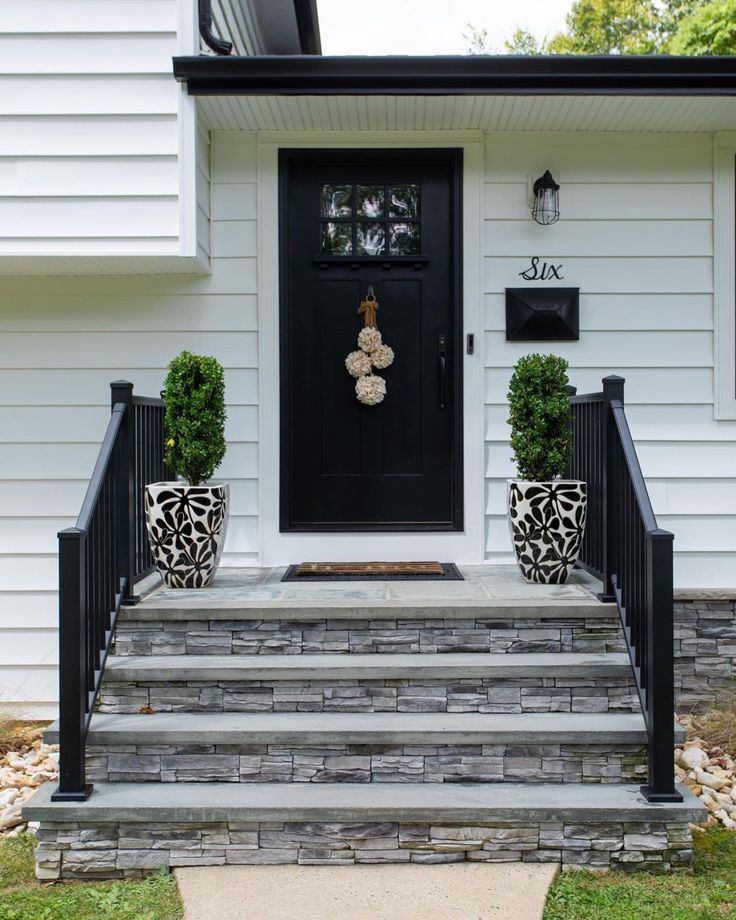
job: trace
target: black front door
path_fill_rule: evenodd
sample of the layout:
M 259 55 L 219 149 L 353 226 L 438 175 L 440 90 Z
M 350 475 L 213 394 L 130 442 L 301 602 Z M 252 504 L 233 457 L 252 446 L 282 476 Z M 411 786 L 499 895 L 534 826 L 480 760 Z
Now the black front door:
M 463 525 L 462 486 L 462 378 L 460 257 L 460 192 L 462 153 L 454 150 L 344 151 L 282 151 L 280 164 L 281 260 L 281 530 L 298 531 L 461 530 Z M 372 291 L 378 303 L 377 324 L 384 340 L 396 353 L 392 366 L 373 371 L 385 380 L 387 391 L 381 404 L 365 405 L 356 398 L 355 381 L 345 368 L 345 357 L 354 350 L 364 321 L 357 309 Z

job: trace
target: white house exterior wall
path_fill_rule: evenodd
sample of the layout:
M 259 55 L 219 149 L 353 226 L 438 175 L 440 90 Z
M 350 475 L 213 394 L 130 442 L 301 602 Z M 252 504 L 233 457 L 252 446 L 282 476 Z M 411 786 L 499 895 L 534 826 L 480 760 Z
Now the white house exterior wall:
M 627 411 L 659 522 L 676 534 L 676 584 L 681 587 L 732 587 L 736 546 L 736 421 L 714 421 L 713 250 L 714 137 L 710 135 L 550 134 L 486 134 L 483 175 L 467 177 L 483 183 L 483 322 L 481 355 L 465 359 L 484 361 L 483 385 L 465 393 L 485 416 L 485 431 L 470 432 L 485 453 L 485 532 L 477 551 L 490 563 L 510 560 L 504 513 L 504 479 L 512 473 L 504 404 L 510 368 L 518 356 L 538 346 L 505 343 L 503 289 L 522 284 L 519 274 L 534 255 L 563 266 L 564 284 L 581 287 L 581 340 L 549 349 L 570 359 L 572 381 L 582 391 L 597 389 L 603 375 L 618 372 L 627 378 Z M 229 450 L 220 475 L 232 482 L 232 515 L 224 565 L 246 565 L 260 562 L 264 535 L 259 525 L 259 369 L 279 359 L 259 341 L 259 275 L 271 268 L 277 250 L 259 237 L 258 204 L 271 177 L 258 174 L 258 135 L 232 131 L 200 136 L 197 199 L 203 249 L 211 251 L 211 275 L 4 277 L 0 301 L 0 704 L 26 712 L 48 712 L 56 695 L 56 532 L 75 520 L 109 414 L 109 382 L 119 377 L 132 380 L 138 393 L 154 395 L 160 390 L 168 360 L 183 347 L 215 355 L 226 366 Z M 563 220 L 551 228 L 535 227 L 525 205 L 527 175 L 549 167 L 560 180 Z M 263 442 L 260 457 L 273 469 L 278 445 Z M 260 305 L 260 314 L 279 309 L 276 301 Z M 369 146 L 370 135 L 350 138 Z
M 675 581 L 679 587 L 733 586 L 736 536 L 736 423 L 714 420 L 713 136 L 693 134 L 551 134 L 487 134 L 485 185 L 485 324 L 487 487 L 487 559 L 503 559 L 508 541 L 504 510 L 505 477 L 512 474 L 505 421 L 504 397 L 512 363 L 535 345 L 505 343 L 503 288 L 526 283 L 517 274 L 526 268 L 532 255 L 563 266 L 564 284 L 581 287 L 581 341 L 548 347 L 571 362 L 571 381 L 583 392 L 599 389 L 601 376 L 617 372 L 626 378 L 627 414 L 659 523 L 675 533 Z M 560 182 L 563 220 L 551 227 L 539 227 L 530 220 L 524 203 L 527 174 L 549 168 Z

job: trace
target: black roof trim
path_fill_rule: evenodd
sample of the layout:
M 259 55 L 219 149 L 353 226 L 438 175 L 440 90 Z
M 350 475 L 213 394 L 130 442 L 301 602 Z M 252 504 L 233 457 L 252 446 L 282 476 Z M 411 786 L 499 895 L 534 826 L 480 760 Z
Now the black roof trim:
M 583 95 L 736 96 L 736 56 L 689 57 L 669 56 L 396 56 L 374 57 L 365 56 L 325 57 L 314 54 L 307 55 L 231 57 L 192 56 L 174 58 L 174 73 L 178 81 L 187 82 L 190 95 Z
M 293 0 L 301 49 L 303 55 L 321 55 L 321 41 L 316 0 Z

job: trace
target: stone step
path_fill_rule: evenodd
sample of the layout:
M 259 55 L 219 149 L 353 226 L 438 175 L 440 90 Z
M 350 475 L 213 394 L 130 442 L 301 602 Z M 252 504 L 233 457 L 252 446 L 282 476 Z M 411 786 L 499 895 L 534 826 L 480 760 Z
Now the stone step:
M 237 621 L 270 621 L 309 622 L 327 619 L 346 620 L 385 620 L 462 619 L 479 618 L 497 620 L 521 619 L 612 618 L 617 616 L 615 605 L 600 603 L 594 596 L 550 598 L 544 594 L 548 586 L 527 586 L 523 598 L 463 598 L 455 601 L 450 597 L 421 597 L 421 601 L 403 598 L 359 599 L 351 597 L 350 585 L 345 585 L 339 596 L 315 598 L 307 596 L 288 600 L 233 599 L 215 591 L 178 592 L 178 597 L 161 600 L 156 592 L 135 606 L 121 608 L 118 622 Z M 528 595 L 536 587 L 540 589 L 539 600 L 530 599 Z
M 597 713 L 593 714 L 561 713 L 521 714 L 439 713 L 304 713 L 171 713 L 126 715 L 97 713 L 92 718 L 88 738 L 89 745 L 109 744 L 118 745 L 137 744 L 147 740 L 150 744 L 231 745 L 287 744 L 296 742 L 303 745 L 340 743 L 355 744 L 520 744 L 529 745 L 551 743 L 625 744 L 647 742 L 647 733 L 642 714 Z M 49 743 L 58 743 L 58 723 L 53 723 L 44 734 Z
M 237 712 L 295 711 L 358 712 L 579 712 L 638 711 L 639 706 L 627 653 L 523 653 L 512 655 L 483 653 L 318 655 L 124 656 L 108 658 L 99 704 L 101 712 L 135 713 L 146 707 L 158 712 L 212 711 Z
M 613 606 L 586 602 L 549 603 L 532 606 L 520 603 L 457 605 L 451 607 L 435 603 L 420 607 L 388 603 L 380 607 L 334 605 L 326 608 L 323 601 L 319 606 L 269 607 L 165 608 L 141 605 L 121 610 L 116 629 L 115 648 L 116 655 L 222 655 L 426 653 L 597 653 L 626 651 L 616 610 Z
M 91 745 L 87 750 L 87 778 L 92 782 L 179 783 L 183 782 L 266 783 L 466 783 L 641 783 L 647 780 L 647 746 L 640 743 L 446 744 L 385 744 L 336 743 L 305 746 L 297 742 L 255 745 L 157 744 L 144 741 L 135 745 Z
M 411 713 L 369 714 L 302 713 L 250 714 L 231 713 L 181 714 L 153 715 L 94 715 L 88 739 L 87 766 L 90 781 L 270 783 L 275 782 L 329 783 L 414 782 L 641 783 L 647 776 L 647 735 L 641 715 L 581 715 L 575 714 L 507 715 Z M 52 728 L 48 733 L 51 741 L 57 736 Z
M 121 783 L 98 785 L 87 802 L 51 802 L 52 783 L 44 785 L 23 809 L 24 820 L 39 821 L 38 877 L 120 877 L 188 865 L 249 864 L 341 864 L 386 862 L 527 861 L 606 868 L 635 865 L 666 870 L 688 865 L 692 854 L 688 823 L 704 820 L 705 807 L 684 787 L 682 803 L 649 805 L 634 785 L 494 785 L 346 784 L 337 785 L 265 784 L 260 786 L 211 784 L 146 785 Z
M 307 681 L 311 680 L 436 678 L 453 679 L 473 678 L 564 677 L 597 677 L 628 676 L 632 668 L 626 653 L 521 653 L 516 655 L 457 653 L 415 655 L 398 654 L 267 656 L 132 656 L 107 658 L 105 680 L 109 682 L 178 681 L 235 681 L 248 680 L 271 681 Z

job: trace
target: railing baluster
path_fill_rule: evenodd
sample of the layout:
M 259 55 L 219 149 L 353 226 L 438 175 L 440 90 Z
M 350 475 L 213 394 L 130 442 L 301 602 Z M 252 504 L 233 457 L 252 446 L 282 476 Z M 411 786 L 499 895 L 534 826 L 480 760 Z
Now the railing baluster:
M 136 571 L 141 571 L 147 567 L 147 561 L 145 557 L 145 527 L 142 506 L 142 485 L 145 481 L 144 462 L 143 427 L 143 414 L 141 406 L 136 405 L 135 410 L 137 446 L 136 461 L 135 499 L 136 505 L 138 526 L 137 535 L 137 548 Z
M 101 575 L 97 561 L 99 560 L 100 530 L 98 518 L 95 514 L 90 532 L 90 549 L 89 564 L 91 568 L 92 584 L 93 589 L 91 598 L 89 598 L 87 607 L 90 626 L 90 665 L 88 679 L 88 686 L 91 693 L 94 688 L 94 676 L 98 666 L 98 643 L 99 639 L 97 623 L 95 613 L 99 607 L 101 591 L 100 592 Z
M 135 441 L 132 424 L 133 406 L 133 385 L 126 381 L 116 381 L 111 384 L 111 402 L 113 409 L 117 403 L 125 406 L 116 443 L 115 484 L 121 513 L 116 517 L 117 537 L 119 548 L 119 577 L 125 580 L 123 599 L 124 604 L 136 603 L 133 592 L 134 574 L 134 559 L 135 507 L 133 500 L 135 454 Z

